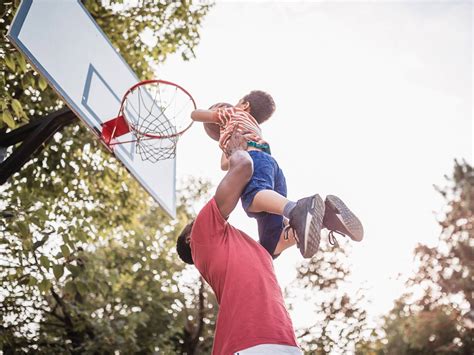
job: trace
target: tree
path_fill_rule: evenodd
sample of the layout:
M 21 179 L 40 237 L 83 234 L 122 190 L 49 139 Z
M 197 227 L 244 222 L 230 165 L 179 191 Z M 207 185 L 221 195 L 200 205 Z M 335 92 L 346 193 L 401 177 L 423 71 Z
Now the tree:
M 202 277 L 198 277 L 198 282 L 182 285 L 186 290 L 181 290 L 183 294 L 192 296 L 186 298 L 182 306 L 184 311 L 181 312 L 183 327 L 181 332 L 176 333 L 173 340 L 177 345 L 175 349 L 177 353 L 187 355 L 207 354 L 211 353 L 213 342 L 218 306 L 217 299 Z
M 35 350 L 42 353 L 57 352 L 106 352 L 116 348 L 126 352 L 151 351 L 167 349 L 172 352 L 181 347 L 180 339 L 188 340 L 191 336 L 182 335 L 190 326 L 185 315 L 193 314 L 193 293 L 179 293 L 178 282 L 183 267 L 172 250 L 177 234 L 190 217 L 190 205 L 204 194 L 208 187 L 201 182 L 188 182 L 189 190 L 178 210 L 179 223 L 171 221 L 151 203 L 139 186 L 120 168 L 121 174 L 106 173 L 100 176 L 85 161 L 77 171 L 74 164 L 66 164 L 54 187 L 48 186 L 51 176 L 44 174 L 39 184 L 13 184 L 13 191 L 7 191 L 8 208 L 0 212 L 9 218 L 0 225 L 2 270 L 0 277 L 3 287 L 0 320 L 3 327 L 0 338 L 4 350 L 11 349 Z M 201 301 L 196 308 L 201 310 L 194 318 L 205 324 L 196 335 L 198 340 L 190 344 L 196 348 L 213 333 L 215 309 L 203 309 L 205 305 Z M 39 205 L 38 209 L 25 207 L 32 200 Z M 54 194 L 67 189 L 68 195 Z M 73 183 L 78 177 L 83 185 Z M 84 212 L 84 202 L 91 204 Z M 92 181 L 82 174 L 97 178 Z M 204 292 L 201 288 L 198 296 L 203 297 Z M 49 163 L 53 160 L 46 150 Z
M 355 295 L 351 295 L 347 288 L 347 279 L 350 273 L 347 263 L 347 252 L 342 248 L 327 248 L 322 243 L 320 251 L 311 259 L 302 263 L 299 267 L 296 281 L 286 293 L 290 300 L 290 308 L 294 307 L 294 300 L 297 296 L 290 289 L 298 289 L 299 298 L 303 289 L 305 299 L 310 303 L 315 319 L 312 325 L 296 331 L 302 349 L 309 354 L 347 353 L 352 351 L 356 341 L 366 329 L 366 311 L 360 306 L 364 296 L 359 292 Z
M 178 53 L 186 60 L 194 57 L 194 49 L 198 44 L 200 39 L 198 31 L 203 19 L 213 5 L 209 2 L 201 1 L 196 4 L 191 1 L 139 1 L 127 5 L 119 0 L 98 1 L 94 0 L 82 0 L 83 3 L 124 59 L 141 79 L 153 78 L 153 68 L 157 63 L 165 61 L 169 54 Z M 46 81 L 34 71 L 21 54 L 6 40 L 6 33 L 20 2 L 19 0 L 8 0 L 0 3 L 0 60 L 0 130 L 14 127 L 27 122 L 32 115 L 40 116 L 56 110 L 63 105 L 53 90 L 49 88 Z M 145 32 L 148 36 L 142 36 Z
M 415 258 L 419 266 L 416 272 L 407 282 L 407 286 L 410 291 L 400 297 L 391 312 L 383 318 L 383 334 L 372 340 L 372 349 L 376 348 L 378 354 L 472 354 L 474 350 L 474 192 L 474 170 L 468 163 L 455 161 L 453 176 L 447 179 L 448 183 L 446 187 L 437 189 L 446 200 L 446 208 L 440 222 L 442 230 L 437 247 L 419 245 L 415 250 Z
M 159 350 L 174 353 L 181 345 L 177 340 L 185 327 L 180 304 L 188 304 L 191 311 L 193 293 L 179 293 L 178 281 L 183 268 L 173 251 L 175 237 L 193 213 L 191 206 L 210 186 L 204 181 L 189 181 L 187 192 L 178 209 L 178 219 L 172 221 L 163 213 L 129 174 L 83 127 L 76 125 L 56 134 L 46 149 L 31 161 L 5 185 L 1 187 L 0 222 L 0 348 L 5 353 L 33 352 L 37 353 L 130 352 L 147 353 Z M 153 62 L 164 60 L 168 54 L 179 51 L 188 59 L 199 39 L 197 31 L 202 18 L 212 6 L 206 3 L 195 5 L 190 2 L 141 2 L 134 6 L 120 5 L 121 1 L 109 1 L 106 5 L 93 1 L 84 1 L 86 6 L 130 65 L 142 78 L 151 74 Z M 28 121 L 30 116 L 39 116 L 63 106 L 56 95 L 4 38 L 19 1 L 0 3 L 0 28 L 2 45 L 0 51 L 2 75 L 0 79 L 0 130 L 10 129 Z M 149 47 L 139 36 L 146 29 L 160 40 L 160 46 Z M 207 337 L 206 329 L 213 327 L 212 312 L 206 312 L 205 325 L 200 332 L 202 338 Z M 124 33 L 134 41 L 124 41 Z

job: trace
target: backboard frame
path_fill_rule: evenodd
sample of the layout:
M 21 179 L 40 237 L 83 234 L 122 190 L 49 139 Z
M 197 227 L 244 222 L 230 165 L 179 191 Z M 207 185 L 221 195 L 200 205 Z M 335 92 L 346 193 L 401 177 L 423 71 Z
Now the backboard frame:
M 122 99 L 121 95 L 125 94 L 125 90 L 119 93 L 109 86 L 107 81 L 101 75 L 100 71 L 95 68 L 94 63 L 90 63 L 87 71 L 85 84 L 80 105 L 71 98 L 68 93 L 56 79 L 49 73 L 48 69 L 44 67 L 35 54 L 31 52 L 29 46 L 22 41 L 21 34 L 25 23 L 28 19 L 28 15 L 33 4 L 33 0 L 23 0 L 19 6 L 8 32 L 7 37 L 14 46 L 21 52 L 36 71 L 43 76 L 57 94 L 76 115 L 94 134 L 108 151 L 113 153 L 120 162 L 154 199 L 164 210 L 167 214 L 174 218 L 176 217 L 176 160 L 169 161 L 160 166 L 164 169 L 171 169 L 172 179 L 168 177 L 164 177 L 166 186 L 171 186 L 172 192 L 168 191 L 168 195 L 165 199 L 156 191 L 158 187 L 150 185 L 149 181 L 141 176 L 141 172 L 133 165 L 133 147 L 121 147 L 115 148 L 113 152 L 108 145 L 101 138 L 101 133 L 100 124 L 114 117 L 113 114 L 109 117 L 97 117 L 92 110 L 85 112 L 88 108 L 88 101 L 90 93 L 87 90 L 90 86 L 93 75 L 104 84 L 103 87 L 109 90 L 113 98 L 117 100 L 116 112 L 118 113 Z M 68 1 L 67 5 L 77 4 L 84 13 L 85 13 L 100 37 L 98 41 L 104 41 L 108 43 L 109 48 L 128 70 L 128 74 L 137 84 L 140 80 L 125 61 L 123 57 L 119 54 L 103 31 L 98 25 L 84 6 L 79 0 L 61 0 Z M 160 164 L 154 164 L 152 168 L 145 165 L 146 169 L 159 170 Z M 97 125 L 91 124 L 89 117 L 95 118 Z M 35 6 L 36 5 L 41 1 L 35 1 Z

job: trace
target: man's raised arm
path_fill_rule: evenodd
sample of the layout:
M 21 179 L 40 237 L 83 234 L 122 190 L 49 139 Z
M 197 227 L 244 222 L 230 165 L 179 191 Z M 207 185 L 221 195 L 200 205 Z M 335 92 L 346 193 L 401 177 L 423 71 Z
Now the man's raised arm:
M 224 218 L 227 218 L 237 205 L 242 192 L 253 174 L 253 163 L 251 158 L 246 150 L 247 144 L 243 136 L 239 132 L 235 131 L 229 140 L 227 153 L 229 156 L 229 170 L 220 183 L 217 188 L 215 196 L 215 200 L 218 208 L 221 214 Z

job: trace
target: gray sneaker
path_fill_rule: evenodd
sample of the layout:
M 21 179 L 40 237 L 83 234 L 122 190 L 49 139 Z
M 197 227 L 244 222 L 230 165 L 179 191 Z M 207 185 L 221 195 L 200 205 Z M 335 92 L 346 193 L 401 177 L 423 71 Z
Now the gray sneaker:
M 298 200 L 296 205 L 290 213 L 289 223 L 287 227 L 293 229 L 297 243 L 299 249 L 304 258 L 311 258 L 318 250 L 320 242 L 320 233 L 323 226 L 323 219 L 325 212 L 325 205 L 321 197 L 317 194 L 315 195 Z
M 362 241 L 364 232 L 362 224 L 352 211 L 348 208 L 342 200 L 336 196 L 332 195 L 327 195 L 325 202 L 325 213 L 323 223 L 324 227 L 330 230 L 330 242 L 332 237 L 335 241 L 332 231 L 349 237 L 355 241 Z

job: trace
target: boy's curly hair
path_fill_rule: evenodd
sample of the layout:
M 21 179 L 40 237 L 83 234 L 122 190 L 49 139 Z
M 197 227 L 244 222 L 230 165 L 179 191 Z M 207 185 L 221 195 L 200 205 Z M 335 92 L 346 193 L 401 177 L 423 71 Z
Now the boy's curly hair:
M 248 102 L 250 105 L 250 113 L 256 120 L 260 124 L 264 122 L 269 119 L 275 110 L 275 103 L 271 95 L 263 91 L 258 90 L 254 90 L 242 98 L 243 102 Z

